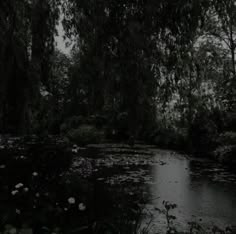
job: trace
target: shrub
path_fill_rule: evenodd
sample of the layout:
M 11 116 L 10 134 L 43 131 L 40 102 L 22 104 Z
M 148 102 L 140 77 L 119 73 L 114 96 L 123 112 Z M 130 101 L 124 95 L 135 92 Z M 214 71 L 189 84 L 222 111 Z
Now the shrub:
M 79 125 L 80 125 L 84 122 L 84 118 L 81 116 L 73 116 L 67 119 L 66 120 L 62 125 L 61 123 L 60 129 L 61 133 L 66 134 L 64 133 L 68 133 L 71 129 L 75 129 L 79 127 Z
M 192 150 L 199 153 L 205 152 L 209 152 L 215 149 L 217 141 L 218 134 L 218 130 L 216 124 L 207 115 L 207 113 L 202 112 L 204 113 L 198 113 L 198 114 L 192 123 L 190 129 L 190 136 L 191 144 L 193 148 Z
M 218 139 L 218 143 L 221 145 L 236 145 L 236 132 L 229 131 L 231 132 L 225 132 L 220 135 Z
M 167 128 L 159 126 L 150 138 L 150 142 L 160 147 L 167 148 L 171 149 L 182 150 L 186 147 L 187 137 L 187 133 L 186 129 L 181 129 L 183 128 L 178 129 L 170 127 Z
M 218 145 L 219 145 L 215 151 L 213 153 L 214 157 L 218 160 L 222 162 L 228 163 L 232 163 L 236 164 L 236 159 L 235 155 L 236 151 L 236 132 L 232 132 L 232 131 L 230 132 L 225 132 L 221 134 L 217 140 Z
M 234 112 L 229 112 L 226 114 L 225 121 L 225 128 L 230 131 L 236 131 L 236 111 L 232 111 Z
M 236 145 L 227 145 L 225 146 L 221 146 L 216 149 L 213 153 L 214 156 L 218 161 L 226 163 L 235 164 L 236 164 L 236 159 L 235 155 L 236 151 Z
M 96 114 L 97 115 L 93 115 L 89 116 L 84 124 L 93 125 L 94 125 L 98 128 L 100 128 L 104 127 L 107 123 L 107 119 L 106 117 L 102 115 Z
M 129 138 L 130 134 L 129 129 L 130 129 L 129 124 L 128 113 L 126 112 L 121 112 L 115 114 L 109 119 L 108 124 L 106 127 L 106 137 L 110 139 L 117 140 L 126 140 Z
M 81 125 L 79 128 L 75 129 L 69 131 L 67 135 L 70 140 L 75 143 L 81 145 L 85 145 L 89 143 L 99 143 L 103 138 L 103 132 L 99 130 L 95 127 L 91 125 Z

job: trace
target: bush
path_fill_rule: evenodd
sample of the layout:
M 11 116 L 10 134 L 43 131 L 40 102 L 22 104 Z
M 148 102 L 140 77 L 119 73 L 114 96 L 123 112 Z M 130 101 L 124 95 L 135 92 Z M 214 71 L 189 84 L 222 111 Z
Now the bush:
M 99 130 L 95 127 L 91 125 L 81 125 L 79 128 L 72 130 L 69 131 L 67 135 L 69 139 L 70 140 L 75 143 L 81 145 L 85 145 L 89 143 L 99 143 L 104 137 L 104 136 L 103 132 Z
M 128 113 L 126 112 L 119 112 L 121 113 L 116 113 L 112 116 L 111 116 L 105 129 L 106 133 L 106 137 L 113 140 L 128 140 L 130 135 L 129 129 L 130 130 L 128 117 Z
M 150 138 L 150 142 L 158 146 L 159 147 L 172 149 L 181 150 L 185 149 L 187 141 L 187 133 L 186 129 L 182 129 L 168 128 L 159 127 L 152 135 Z
M 209 152 L 215 149 L 215 148 L 217 144 L 218 130 L 217 126 L 214 121 L 210 118 L 209 114 L 205 111 L 200 111 L 195 118 L 192 123 L 190 129 L 190 138 L 192 149 L 194 152 L 201 153 Z
M 232 111 L 234 112 L 229 112 L 226 114 L 225 121 L 225 128 L 229 131 L 236 131 L 236 111 Z
M 220 135 L 217 141 L 218 141 L 219 145 L 236 145 L 236 132 L 229 131 L 231 132 L 225 132 Z
M 217 148 L 213 153 L 214 156 L 218 161 L 226 163 L 231 163 L 236 164 L 236 159 L 235 155 L 236 151 L 236 132 L 225 132 L 221 134 L 218 139 L 217 142 L 219 146 Z
M 93 125 L 94 125 L 98 128 L 100 128 L 104 127 L 107 123 L 107 121 L 108 121 L 106 117 L 102 115 L 96 114 L 97 115 L 93 115 L 89 116 L 89 119 L 88 117 L 85 123 L 84 121 L 84 124 Z
M 79 127 L 79 125 L 80 125 L 84 122 L 84 118 L 81 116 L 73 116 L 67 119 L 66 120 L 60 127 L 61 134 L 62 133 L 64 134 L 70 131 L 71 129 L 75 129 Z
M 214 157 L 219 161 L 225 163 L 236 164 L 236 156 L 235 158 L 236 151 L 236 145 L 228 145 L 224 146 L 221 146 L 216 149 L 213 153 Z

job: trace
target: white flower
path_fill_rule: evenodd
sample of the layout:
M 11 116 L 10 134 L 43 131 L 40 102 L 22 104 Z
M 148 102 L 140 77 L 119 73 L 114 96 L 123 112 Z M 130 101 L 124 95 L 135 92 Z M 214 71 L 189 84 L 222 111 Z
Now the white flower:
M 38 177 L 38 173 L 37 172 L 33 172 L 32 175 L 36 177 L 37 175 Z
M 29 190 L 29 188 L 25 187 L 24 190 L 26 192 L 30 191 Z
M 212 55 L 210 52 L 208 52 L 206 53 L 207 57 L 208 57 Z
M 75 204 L 75 198 L 74 197 L 70 197 L 69 199 L 68 197 L 68 203 L 71 204 Z
M 74 149 L 72 149 L 72 153 L 78 153 L 78 149 L 76 148 Z
M 18 209 L 16 209 L 16 214 L 20 215 L 21 213 L 22 212 Z
M 40 88 L 40 93 L 42 97 L 46 97 L 50 95 L 51 94 L 47 91 L 45 86 L 44 86 Z
M 80 203 L 78 206 L 78 208 L 81 212 L 82 211 L 86 210 L 86 207 L 84 203 Z
M 11 193 L 13 196 L 17 194 L 18 192 L 18 190 L 13 190 Z
M 22 183 L 17 183 L 19 184 L 15 185 L 15 188 L 18 189 L 24 186 Z

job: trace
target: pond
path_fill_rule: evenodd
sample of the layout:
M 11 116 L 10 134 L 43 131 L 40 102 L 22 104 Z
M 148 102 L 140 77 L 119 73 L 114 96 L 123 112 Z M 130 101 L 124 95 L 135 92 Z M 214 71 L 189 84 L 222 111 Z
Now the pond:
M 224 228 L 229 225 L 236 225 L 236 174 L 234 168 L 217 163 L 208 159 L 195 158 L 169 150 L 161 150 L 149 145 L 137 144 L 132 147 L 125 144 L 100 144 L 81 147 L 66 144 L 62 141 L 53 137 L 51 140 L 39 141 L 35 139 L 26 140 L 14 139 L 6 140 L 0 144 L 0 198 L 0 229 L 5 230 L 8 223 L 20 229 L 27 226 L 31 231 L 43 233 L 42 228 L 51 230 L 55 233 L 73 233 L 82 227 L 88 231 L 80 233 L 92 233 L 91 228 L 95 224 L 107 222 L 119 221 L 119 233 L 132 233 L 127 230 L 128 221 L 138 220 L 141 228 L 147 228 L 150 233 L 166 233 L 167 221 L 163 201 L 167 201 L 172 204 L 176 204 L 176 208 L 169 212 L 176 217 L 174 223 L 179 231 L 189 230 L 188 222 L 196 222 L 205 227 L 211 227 L 215 225 Z
M 231 168 L 222 165 L 210 160 L 205 159 L 193 158 L 172 151 L 155 149 L 153 146 L 139 145 L 132 147 L 120 144 L 106 144 L 102 145 L 91 145 L 86 149 L 80 149 L 84 158 L 76 158 L 73 164 L 73 171 L 83 162 L 88 165 L 88 170 L 83 171 L 83 176 L 93 178 L 99 183 L 115 189 L 119 186 L 123 187 L 125 192 L 131 195 L 145 195 L 145 210 L 151 213 L 153 234 L 157 231 L 163 231 L 166 227 L 166 219 L 164 215 L 160 214 L 159 209 L 163 208 L 163 200 L 168 201 L 177 205 L 177 208 L 172 212 L 177 218 L 175 222 L 181 230 L 186 230 L 190 221 L 195 221 L 199 223 L 203 226 L 215 226 L 224 227 L 230 225 L 236 225 L 236 175 Z M 142 222 L 149 222 L 148 218 Z

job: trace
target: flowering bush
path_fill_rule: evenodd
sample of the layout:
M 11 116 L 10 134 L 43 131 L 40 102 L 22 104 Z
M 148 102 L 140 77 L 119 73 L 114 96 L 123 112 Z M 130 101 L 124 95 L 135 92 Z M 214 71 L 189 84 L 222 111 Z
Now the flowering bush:
M 103 132 L 99 130 L 95 127 L 90 125 L 82 125 L 82 126 L 76 129 L 73 129 L 69 131 L 67 135 L 70 140 L 75 143 L 79 145 L 85 145 L 89 143 L 96 143 L 100 142 L 103 138 Z

